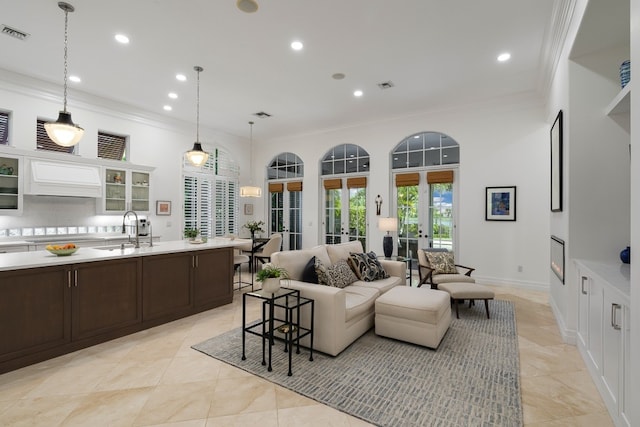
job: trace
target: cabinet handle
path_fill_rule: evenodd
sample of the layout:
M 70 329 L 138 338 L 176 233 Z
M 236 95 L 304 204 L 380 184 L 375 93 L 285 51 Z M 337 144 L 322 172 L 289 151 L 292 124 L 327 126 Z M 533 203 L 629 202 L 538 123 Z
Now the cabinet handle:
M 195 258 L 195 267 L 198 268 L 199 266 L 199 256 L 196 255 Z
M 78 285 L 78 270 L 74 270 L 74 282 L 75 282 L 74 286 L 77 287 Z
M 616 317 L 616 310 L 622 307 L 619 304 L 613 303 L 611 305 L 611 326 L 616 330 L 620 330 L 621 328 L 619 324 L 617 324 Z
M 587 295 L 587 292 L 585 290 L 584 285 L 587 278 L 586 276 L 582 276 L 581 279 L 581 293 L 585 295 Z
M 192 256 L 192 268 L 196 268 L 196 256 L 194 256 L 196 255 Z
M 68 273 L 67 275 L 68 277 L 67 276 L 68 282 L 68 288 L 71 288 L 71 270 L 68 270 L 67 273 Z

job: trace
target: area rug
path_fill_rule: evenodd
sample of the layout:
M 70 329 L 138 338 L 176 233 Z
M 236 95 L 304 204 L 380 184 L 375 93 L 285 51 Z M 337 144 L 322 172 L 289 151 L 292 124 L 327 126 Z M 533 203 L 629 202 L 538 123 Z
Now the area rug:
M 322 403 L 376 425 L 387 426 L 521 426 L 523 422 L 520 391 L 518 343 L 513 305 L 510 301 L 495 300 L 490 302 L 491 318 L 487 320 L 483 304 L 460 310 L 460 320 L 455 318 L 437 350 L 430 349 L 378 336 L 371 330 L 357 340 L 336 357 L 314 352 L 314 361 L 310 361 L 307 349 L 293 355 L 293 376 L 288 377 L 288 353 L 283 353 L 283 344 L 277 341 L 273 353 L 273 369 L 270 373 L 261 363 L 261 339 L 247 333 L 247 360 L 241 361 L 241 327 L 196 345 L 194 349 Z

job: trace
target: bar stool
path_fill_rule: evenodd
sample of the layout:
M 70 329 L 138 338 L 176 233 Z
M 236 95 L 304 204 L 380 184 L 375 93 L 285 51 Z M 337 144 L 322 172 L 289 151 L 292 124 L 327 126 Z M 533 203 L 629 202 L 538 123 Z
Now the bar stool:
M 247 263 L 251 270 L 250 260 L 250 256 L 240 254 L 236 254 L 234 257 L 234 270 L 238 270 L 238 281 L 233 283 L 238 285 L 237 291 L 245 287 L 251 286 L 252 291 L 254 290 L 253 285 L 254 287 L 253 279 L 253 275 L 251 272 L 251 282 L 246 282 L 242 281 L 241 264 Z

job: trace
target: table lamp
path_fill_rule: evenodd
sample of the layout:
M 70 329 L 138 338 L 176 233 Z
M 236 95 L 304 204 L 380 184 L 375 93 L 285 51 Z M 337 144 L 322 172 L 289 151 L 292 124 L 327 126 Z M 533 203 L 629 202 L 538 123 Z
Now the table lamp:
M 397 218 L 391 217 L 387 217 L 383 218 L 378 218 L 378 228 L 382 231 L 386 231 L 387 233 L 383 238 L 383 250 L 385 258 L 391 258 L 393 251 L 393 240 L 390 234 L 391 231 L 397 231 Z

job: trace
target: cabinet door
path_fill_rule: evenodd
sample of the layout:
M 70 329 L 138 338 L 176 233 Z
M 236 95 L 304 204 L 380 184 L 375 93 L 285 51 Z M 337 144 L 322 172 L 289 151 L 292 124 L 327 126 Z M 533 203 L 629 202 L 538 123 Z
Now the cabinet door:
M 233 253 L 231 247 L 211 250 L 196 252 L 196 260 L 194 274 L 194 297 L 196 307 L 211 306 L 218 305 L 231 302 L 233 297 L 233 277 L 232 273 L 233 269 Z
M 126 259 L 74 265 L 72 272 L 72 336 L 74 340 L 86 338 L 118 329 L 141 322 L 141 262 L 139 258 Z
M 71 304 L 68 270 L 66 266 L 48 267 L 0 272 L 0 361 L 4 361 L 38 352 L 70 342 L 71 334 L 70 304 Z
M 103 212 L 125 212 L 127 209 L 127 174 L 125 169 L 113 169 L 105 168 L 104 173 L 105 187 Z
M 158 255 L 143 257 L 143 321 L 162 318 L 177 318 L 189 313 L 193 305 L 193 298 L 191 278 L 191 274 L 195 264 L 195 258 L 192 254 L 178 253 L 180 254 Z
M 578 311 L 578 330 L 577 332 L 580 345 L 585 349 L 589 348 L 588 334 L 589 332 L 588 325 L 589 327 L 589 287 L 590 289 L 589 277 L 583 274 L 578 274 L 579 280 Z
M 588 290 L 589 294 L 588 327 L 588 343 L 587 352 L 596 370 L 600 372 L 602 364 L 603 342 L 602 334 L 603 332 L 603 288 L 601 284 L 592 278 L 588 280 L 589 287 Z
M 616 299 L 612 297 L 611 292 L 604 291 L 604 295 L 603 352 L 602 368 L 601 372 L 603 381 L 610 399 L 617 413 L 619 393 L 619 374 L 621 366 L 620 361 L 622 353 L 622 326 L 623 306 Z M 609 400 L 605 397 L 605 401 Z
M 150 178 L 149 173 L 133 171 L 131 173 L 131 209 L 137 212 L 148 212 L 150 209 L 149 192 Z
M 632 411 L 631 402 L 631 389 L 630 385 L 631 381 L 630 346 L 630 335 L 631 331 L 630 324 L 630 310 L 628 306 L 623 306 L 623 350 L 622 364 L 623 362 L 620 378 L 623 384 L 621 385 L 622 395 L 620 400 L 621 408 L 620 406 L 621 419 L 625 426 L 631 426 L 630 412 Z
M 22 211 L 22 202 L 21 169 L 21 163 L 20 158 L 0 156 L 0 214 L 5 215 L 20 214 Z

